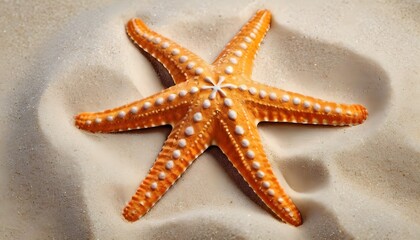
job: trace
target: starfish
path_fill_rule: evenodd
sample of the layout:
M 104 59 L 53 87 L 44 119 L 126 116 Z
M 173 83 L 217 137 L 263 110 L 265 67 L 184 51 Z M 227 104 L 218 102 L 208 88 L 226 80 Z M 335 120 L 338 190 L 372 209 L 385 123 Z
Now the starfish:
M 99 112 L 81 113 L 74 118 L 77 127 L 92 132 L 119 132 L 165 125 L 172 125 L 172 130 L 162 148 L 149 172 L 123 211 L 125 219 L 132 222 L 137 220 L 149 211 L 194 161 L 201 154 L 211 145 L 218 146 L 256 194 L 274 215 L 282 221 L 298 227 L 302 222 L 301 213 L 280 185 L 266 156 L 257 128 L 258 122 L 279 122 L 341 126 L 350 126 L 362 123 L 367 117 L 367 110 L 363 106 L 334 103 L 268 86 L 251 80 L 253 62 L 258 48 L 270 26 L 271 14 L 268 10 L 259 10 L 240 30 L 226 46 L 211 65 L 185 48 L 148 28 L 139 18 L 133 18 L 127 23 L 126 30 L 133 42 L 163 65 L 171 75 L 175 85 L 147 98 L 112 109 Z

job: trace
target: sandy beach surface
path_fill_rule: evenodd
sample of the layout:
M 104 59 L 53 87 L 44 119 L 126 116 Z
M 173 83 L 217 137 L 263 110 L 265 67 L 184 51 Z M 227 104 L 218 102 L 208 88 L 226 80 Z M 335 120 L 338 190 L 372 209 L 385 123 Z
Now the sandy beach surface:
M 241 1 L 237 0 L 197 1 L 39 1 L 9 1 L 0 2 L 0 111 L 0 239 L 419 239 L 420 232 L 420 3 L 416 1 Z M 90 134 L 74 127 L 73 116 L 81 111 L 97 111 L 121 105 L 156 93 L 169 85 L 158 76 L 152 65 L 130 41 L 125 32 L 125 24 L 131 17 L 140 17 L 153 29 L 185 46 L 211 63 L 229 40 L 256 11 L 263 8 L 268 9 L 273 13 L 272 26 L 257 55 L 253 75 L 254 80 L 280 88 L 338 102 L 363 104 L 369 110 L 369 118 L 364 124 L 354 127 L 326 127 L 289 124 L 260 124 L 259 129 L 267 155 L 281 183 L 300 209 L 304 220 L 303 225 L 297 228 L 280 222 L 256 203 L 220 150 L 212 148 L 205 152 L 147 215 L 135 223 L 124 222 L 121 211 L 153 163 L 171 128 L 163 127 L 118 134 Z

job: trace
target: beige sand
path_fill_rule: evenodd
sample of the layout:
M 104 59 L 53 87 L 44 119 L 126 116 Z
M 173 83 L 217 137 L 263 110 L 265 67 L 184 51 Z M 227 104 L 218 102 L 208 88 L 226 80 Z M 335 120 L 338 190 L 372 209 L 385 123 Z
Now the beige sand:
M 209 2 L 173 1 L 67 1 L 58 4 L 54 1 L 0 2 L 0 74 L 1 129 L 0 134 L 0 238 L 5 239 L 315 239 L 414 239 L 420 235 L 420 103 L 420 4 L 408 1 L 401 3 L 376 3 L 372 1 L 263 1 L 230 1 L 222 0 Z M 365 104 L 370 112 L 368 121 L 363 125 L 351 128 L 331 128 L 278 124 L 262 124 L 260 128 L 266 151 L 282 183 L 300 208 L 305 223 L 298 228 L 281 223 L 251 200 L 247 191 L 243 192 L 236 181 L 237 176 L 218 149 L 205 152 L 157 205 L 141 220 L 132 224 L 122 220 L 121 211 L 150 167 L 170 129 L 158 128 L 127 134 L 90 134 L 73 127 L 72 116 L 81 111 L 96 111 L 126 103 L 159 91 L 165 87 L 146 58 L 135 48 L 125 35 L 124 24 L 130 17 L 139 16 L 154 29 L 186 46 L 207 60 L 212 61 L 232 35 L 260 8 L 270 9 L 274 17 L 271 28 L 255 62 L 254 79 L 278 87 L 334 101 Z

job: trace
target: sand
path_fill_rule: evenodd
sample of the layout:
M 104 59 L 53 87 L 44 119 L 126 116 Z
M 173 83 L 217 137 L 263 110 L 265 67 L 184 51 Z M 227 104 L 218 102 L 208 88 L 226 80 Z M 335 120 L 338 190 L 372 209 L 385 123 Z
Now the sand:
M 420 235 L 420 128 L 418 122 L 420 118 L 420 4 L 413 1 L 392 2 L 372 1 L 231 1 L 221 0 L 209 2 L 193 1 L 67 1 L 4 1 L 0 3 L 0 74 L 0 109 L 2 113 L 0 121 L 0 239 L 321 239 L 414 239 Z M 280 180 L 303 214 L 304 224 L 297 228 L 281 223 L 252 200 L 252 196 L 219 150 L 215 148 L 205 152 L 155 207 L 142 219 L 134 223 L 126 223 L 121 216 L 122 209 L 146 174 L 170 130 L 165 127 L 120 134 L 90 134 L 73 127 L 73 116 L 80 111 L 97 111 L 116 106 L 153 94 L 168 86 L 167 82 L 161 80 L 150 63 L 127 38 L 123 25 L 133 16 L 141 17 L 150 27 L 180 43 L 211 62 L 240 27 L 260 8 L 270 9 L 273 14 L 272 26 L 256 58 L 253 79 L 277 87 L 333 101 L 364 104 L 371 114 L 363 125 L 350 128 L 331 128 L 283 124 L 261 124 L 259 128 L 266 152 Z

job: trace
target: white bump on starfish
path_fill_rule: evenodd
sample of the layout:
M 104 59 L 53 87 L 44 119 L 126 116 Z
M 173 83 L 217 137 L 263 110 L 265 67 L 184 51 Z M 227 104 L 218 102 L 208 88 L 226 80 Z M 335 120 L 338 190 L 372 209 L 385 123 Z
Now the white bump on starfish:
M 231 109 L 228 111 L 228 115 L 229 119 L 234 120 L 237 118 L 237 114 L 236 111 L 235 111 Z
M 236 58 L 232 57 L 228 60 L 233 64 L 237 64 L 238 62 L 238 60 Z
M 260 163 L 256 161 L 253 161 L 251 167 L 252 165 L 252 168 L 256 170 L 260 169 Z
M 234 52 L 234 55 L 238 57 L 241 57 L 243 55 L 242 51 L 238 50 Z
M 245 42 L 250 43 L 251 43 L 252 40 L 250 39 L 252 38 L 246 37 L 244 38 Z
M 182 148 L 186 147 L 187 143 L 185 139 L 180 139 L 178 142 L 178 146 Z
M 151 103 L 149 102 L 145 102 L 143 106 L 143 109 L 147 110 L 148 109 L 151 107 Z
M 316 125 L 317 123 L 318 125 L 318 120 L 314 118 L 313 120 L 312 118 L 312 124 Z
M 188 57 L 184 55 L 183 55 L 179 58 L 179 62 L 181 63 L 185 63 L 188 59 Z
M 273 196 L 275 195 L 275 193 L 273 189 L 268 189 L 267 191 L 268 195 Z
M 281 197 L 280 197 L 276 200 L 280 203 L 283 203 L 284 201 L 285 200 Z
M 161 38 L 159 37 L 155 38 L 153 38 L 152 41 L 154 44 L 159 44 L 161 42 Z
M 328 124 L 328 120 L 327 119 L 323 119 L 322 123 L 323 125 L 327 125 Z
M 284 208 L 284 209 L 286 212 L 290 212 L 291 211 L 290 208 L 286 208 L 288 207 Z
M 193 117 L 194 122 L 198 122 L 202 121 L 203 117 L 201 113 L 199 112 L 198 112 L 194 114 Z
M 301 103 L 301 99 L 297 97 L 294 97 L 293 100 L 293 104 L 295 105 L 299 105 Z
M 182 90 L 179 92 L 179 96 L 183 97 L 187 95 L 187 91 L 186 90 Z
M 91 120 L 87 120 L 86 123 L 88 125 L 89 125 L 93 122 Z
M 158 44 L 158 42 L 157 38 L 153 37 L 151 37 L 150 40 L 153 44 Z
M 341 114 L 342 113 L 342 109 L 338 107 L 335 109 L 335 111 L 336 113 Z
M 284 102 L 288 102 L 290 100 L 290 96 L 286 94 L 282 96 L 282 101 Z
M 242 83 L 239 87 L 240 90 L 243 91 L 247 90 L 247 86 L 243 84 Z
M 171 53 L 174 57 L 175 56 L 179 54 L 180 52 L 180 50 L 176 48 L 172 50 Z
M 171 102 L 174 100 L 175 100 L 176 96 L 176 94 L 173 94 L 173 93 L 168 96 L 168 101 Z
M 228 74 L 232 74 L 233 72 L 233 67 L 231 66 L 227 66 L 225 69 L 225 73 Z
M 242 139 L 241 144 L 241 146 L 246 148 L 249 147 L 250 143 L 249 140 L 245 139 Z
M 202 105 L 204 109 L 206 109 L 210 107 L 211 106 L 211 102 L 207 99 L 204 100 Z
M 232 107 L 233 106 L 233 102 L 232 99 L 228 98 L 225 98 L 224 101 L 224 105 L 228 107 Z
M 195 69 L 195 74 L 198 75 L 202 74 L 204 72 L 203 68 L 199 67 Z
M 246 156 L 250 159 L 251 159 L 255 158 L 255 154 L 254 151 L 250 150 L 248 150 L 246 154 Z
M 325 113 L 327 113 L 331 112 L 331 107 L 327 106 L 324 108 Z
M 250 87 L 252 88 L 248 88 L 250 89 L 248 90 L 250 94 L 254 95 L 258 92 L 257 91 L 254 87 Z
M 126 114 L 126 112 L 124 111 L 120 111 L 117 116 L 120 118 L 124 118 Z
M 256 35 L 254 33 L 250 33 L 250 37 L 254 39 L 256 38 Z
M 272 92 L 269 94 L 269 99 L 272 100 L 276 100 L 277 98 L 277 97 L 276 93 Z
M 353 115 L 351 114 L 353 113 L 349 110 L 345 112 L 347 113 L 346 114 L 349 116 Z
M 244 131 L 243 127 L 237 125 L 235 128 L 235 133 L 238 135 L 243 135 L 245 131 Z
M 303 104 L 303 105 L 305 108 L 309 108 L 311 105 L 311 103 L 309 101 L 305 100 Z
M 136 114 L 138 111 L 138 107 L 134 106 L 130 109 L 130 111 L 132 114 Z
M 243 49 L 247 49 L 247 47 L 246 43 L 240 43 L 240 47 Z
M 164 99 L 161 97 L 160 97 L 156 99 L 155 103 L 156 105 L 160 105 L 164 103 Z
M 174 166 L 174 162 L 171 160 L 169 161 L 165 164 L 165 168 L 168 170 L 172 169 Z
M 161 180 L 163 180 L 167 177 L 166 176 L 165 172 L 161 172 L 158 174 L 158 178 Z
M 174 159 L 178 159 L 181 155 L 181 154 L 180 150 L 176 149 L 178 150 L 174 150 L 172 156 Z
M 316 103 L 315 103 L 313 107 L 313 108 L 315 111 L 319 111 L 321 108 L 320 104 Z
M 190 62 L 188 63 L 186 68 L 189 70 L 193 68 L 195 65 L 195 63 L 194 62 Z
M 194 134 L 194 128 L 191 126 L 190 126 L 186 128 L 185 131 L 185 135 L 190 136 Z
M 102 122 L 102 119 L 100 118 L 96 118 L 95 120 L 96 121 L 94 122 L 98 124 Z
M 270 183 L 268 181 L 264 181 L 263 180 L 262 185 L 264 188 L 269 188 L 270 187 Z
M 198 92 L 199 90 L 199 88 L 198 88 L 194 86 L 194 88 L 193 86 L 190 90 L 190 94 L 191 92 L 193 94 Z
M 259 170 L 258 172 L 257 170 L 256 176 L 261 179 L 265 176 L 265 173 L 263 171 Z
M 151 187 L 152 190 L 156 190 L 157 188 L 157 182 L 153 182 L 150 187 Z
M 146 192 L 145 195 L 146 198 L 150 198 L 151 196 L 151 192 Z
M 259 94 L 259 97 L 262 99 L 266 97 L 267 95 L 267 93 L 263 90 L 261 90 Z
M 162 44 L 162 48 L 165 49 L 169 47 L 171 45 L 167 42 L 165 42 Z

